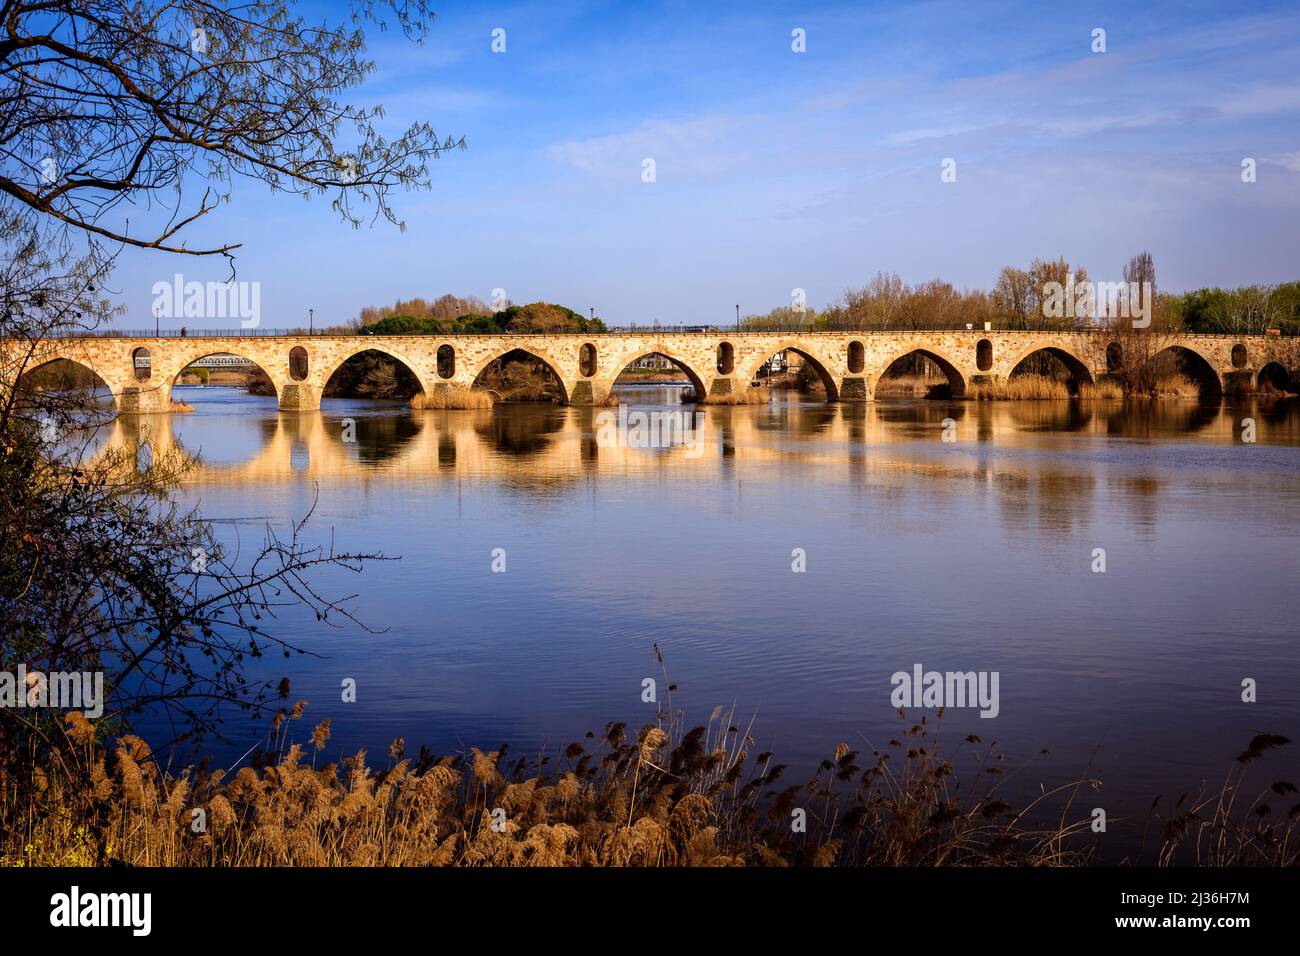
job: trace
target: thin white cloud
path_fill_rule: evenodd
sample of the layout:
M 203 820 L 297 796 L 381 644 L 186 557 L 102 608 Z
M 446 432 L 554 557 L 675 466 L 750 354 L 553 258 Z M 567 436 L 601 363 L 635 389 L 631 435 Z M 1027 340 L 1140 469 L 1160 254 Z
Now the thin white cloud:
M 923 141 L 951 137 L 981 130 L 1000 125 L 1001 121 L 984 124 L 976 124 L 904 130 L 887 135 L 884 139 L 885 146 L 903 146 Z
M 1271 84 L 1256 86 L 1242 90 L 1218 98 L 1211 104 L 1222 113 L 1229 116 L 1248 115 L 1265 115 L 1300 111 L 1300 86 L 1296 85 L 1289 86 Z
M 1276 165 L 1281 166 L 1293 172 L 1300 173 L 1300 150 L 1292 152 L 1272 155 L 1264 157 L 1264 161 Z
M 743 123 L 739 118 L 728 116 L 711 116 L 683 121 L 649 120 L 628 131 L 584 139 L 559 142 L 547 147 L 548 158 L 586 173 L 609 179 L 639 178 L 643 161 L 648 158 L 655 161 L 658 176 L 668 175 L 697 177 L 718 174 L 730 166 L 729 154 L 733 155 L 738 147 L 729 141 Z

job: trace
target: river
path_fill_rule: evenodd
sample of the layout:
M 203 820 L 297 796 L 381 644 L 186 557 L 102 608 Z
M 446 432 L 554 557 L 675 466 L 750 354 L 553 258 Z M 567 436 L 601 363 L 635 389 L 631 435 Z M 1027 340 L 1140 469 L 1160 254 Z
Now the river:
M 330 760 L 364 746 L 379 759 L 395 736 L 442 753 L 474 746 L 553 754 L 612 720 L 639 726 L 659 705 L 642 701 L 646 677 L 689 724 L 704 723 L 719 704 L 790 768 L 785 783 L 800 782 L 842 741 L 869 758 L 906 728 L 891 702 L 891 675 L 914 668 L 999 673 L 998 716 L 950 709 L 941 722 L 943 743 L 954 752 L 998 740 L 1008 800 L 1085 776 L 1102 782 L 1079 801 L 1124 820 L 1109 856 L 1139 844 L 1154 797 L 1170 804 L 1205 777 L 1216 786 L 1257 731 L 1300 737 L 1297 542 L 1300 531 L 1300 405 L 1295 401 L 1202 405 L 1192 402 L 887 402 L 833 405 L 786 399 L 767 406 L 698 409 L 687 444 L 666 448 L 626 447 L 601 410 L 519 405 L 480 411 L 414 412 L 398 404 L 328 399 L 319 413 L 279 414 L 274 401 L 227 389 L 176 388 L 195 413 L 116 423 L 113 441 L 178 442 L 204 459 L 180 495 L 217 523 L 223 540 L 249 550 L 269 523 L 282 532 L 317 500 L 313 539 L 398 558 L 357 575 L 330 572 L 321 585 L 334 593 L 357 593 L 356 614 L 374 633 L 286 613 L 270 626 L 312 654 L 265 661 L 264 677 L 290 676 L 294 698 L 310 701 L 298 740 L 323 716 L 333 720 Z M 677 389 L 657 386 L 623 391 L 628 411 L 677 411 Z M 264 728 L 233 714 L 223 755 L 242 754 Z M 1255 781 L 1297 780 L 1295 755 L 1276 751 Z M 340 701 L 344 679 L 356 680 L 356 703 Z M 1257 681 L 1257 701 L 1242 702 L 1242 680 Z

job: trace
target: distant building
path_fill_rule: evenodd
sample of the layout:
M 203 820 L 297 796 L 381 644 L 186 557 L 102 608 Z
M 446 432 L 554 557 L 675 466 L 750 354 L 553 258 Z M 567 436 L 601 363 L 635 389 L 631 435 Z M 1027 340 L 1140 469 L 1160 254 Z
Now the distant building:
M 673 363 L 663 355 L 656 353 L 651 353 L 635 360 L 631 363 L 630 368 L 638 370 L 667 370 L 675 367 Z
M 215 354 L 195 361 L 190 367 L 199 368 L 224 368 L 244 369 L 252 367 L 255 363 L 243 357 L 229 354 Z

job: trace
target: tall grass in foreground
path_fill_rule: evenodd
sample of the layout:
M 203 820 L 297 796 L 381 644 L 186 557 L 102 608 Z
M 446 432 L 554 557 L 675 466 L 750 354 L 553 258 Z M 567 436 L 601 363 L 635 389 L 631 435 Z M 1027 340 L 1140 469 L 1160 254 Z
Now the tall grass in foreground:
M 967 388 L 966 397 L 975 400 L 1067 400 L 1072 397 L 1069 384 L 1061 379 L 1035 374 L 1018 374 L 1005 379 L 973 383 Z M 1151 395 L 1155 397 L 1180 398 L 1198 398 L 1200 393 L 1199 385 L 1182 375 L 1171 375 L 1158 380 Z M 1105 378 L 1097 382 L 1083 382 L 1078 384 L 1078 397 L 1082 399 L 1122 399 L 1128 394 L 1121 383 L 1111 378 Z M 1138 395 L 1147 393 L 1132 393 Z
M 494 403 L 492 394 L 486 390 L 456 385 L 449 385 L 436 388 L 430 393 L 419 392 L 410 399 L 410 407 L 417 410 L 470 409 L 492 408 Z
M 886 375 L 879 380 L 875 389 L 875 395 L 880 398 L 913 398 L 946 397 L 950 388 L 948 380 L 944 375 Z
M 1200 386 L 1194 381 L 1183 375 L 1171 375 L 1160 379 L 1156 383 L 1151 395 L 1155 397 L 1186 399 L 1195 399 L 1200 397 L 1201 391 Z
M 289 740 L 307 705 L 302 702 L 279 712 L 263 748 L 239 770 L 165 770 L 140 738 L 126 735 L 107 748 L 96 741 L 96 730 L 78 714 L 68 718 L 52 759 L 27 763 L 13 750 L 3 764 L 0 863 L 8 865 L 141 865 L 176 866 L 369 865 L 618 866 L 711 865 L 1067 866 L 1088 863 L 1095 840 L 1089 826 L 1097 780 L 1081 780 L 1049 790 L 1017 809 L 999 796 L 1009 768 L 996 746 L 969 735 L 952 748 L 967 770 L 962 783 L 939 738 L 940 721 L 902 719 L 897 737 L 867 757 L 840 743 L 807 783 L 781 786 L 784 767 L 769 753 L 750 754 L 754 739 L 719 707 L 705 725 L 687 729 L 679 714 L 665 715 L 629 736 L 625 723 L 615 723 L 556 754 L 512 756 L 506 747 L 439 757 L 425 751 L 408 758 L 403 739 L 394 740 L 381 766 L 370 767 L 364 752 L 322 765 L 330 734 L 329 721 L 318 724 L 305 744 Z M 1300 805 L 1281 818 L 1263 800 L 1271 792 L 1280 799 L 1297 788 L 1282 781 L 1250 801 L 1243 786 L 1245 765 L 1287 739 L 1260 735 L 1219 790 L 1180 800 L 1163 827 L 1157 862 L 1293 864 L 1297 861 L 1296 821 Z
M 1057 379 L 1033 374 L 1022 374 L 1003 379 L 972 383 L 967 390 L 967 397 L 976 400 L 1068 400 L 1071 396 L 1066 383 Z
M 1096 382 L 1084 382 L 1079 384 L 1079 397 L 1086 399 L 1123 399 L 1125 394 L 1122 385 L 1113 379 L 1106 378 Z
M 742 387 L 727 393 L 702 397 L 694 387 L 683 390 L 681 401 L 685 403 L 692 403 L 705 405 L 734 406 L 760 405 L 770 403 L 773 389 L 765 386 L 749 387 Z

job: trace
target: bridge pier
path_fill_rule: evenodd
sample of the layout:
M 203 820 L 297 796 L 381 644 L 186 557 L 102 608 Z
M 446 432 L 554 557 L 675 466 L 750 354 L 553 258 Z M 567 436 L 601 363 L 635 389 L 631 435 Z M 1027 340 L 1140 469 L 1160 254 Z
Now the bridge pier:
M 278 390 L 279 402 L 279 410 L 284 411 L 315 411 L 320 409 L 321 388 L 306 382 L 290 382 L 280 385 Z
M 1221 374 L 1221 388 L 1224 394 L 1232 395 L 1249 394 L 1255 392 L 1255 371 L 1247 369 L 1226 371 Z
M 867 380 L 864 376 L 850 376 L 842 378 L 839 390 L 839 397 L 841 401 L 850 402 L 866 402 L 871 400 L 872 396 Z
M 588 406 L 601 405 L 606 402 L 611 391 L 610 385 L 593 378 L 585 378 L 564 383 L 569 405 L 574 406 Z
M 125 415 L 167 413 L 171 411 L 171 400 L 166 389 L 159 387 L 144 388 L 137 386 L 125 386 L 117 394 L 118 413 Z
M 724 401 L 731 396 L 733 389 L 733 382 L 731 378 L 718 376 L 712 379 L 709 384 L 706 402 L 711 401 L 716 401 L 720 399 Z

